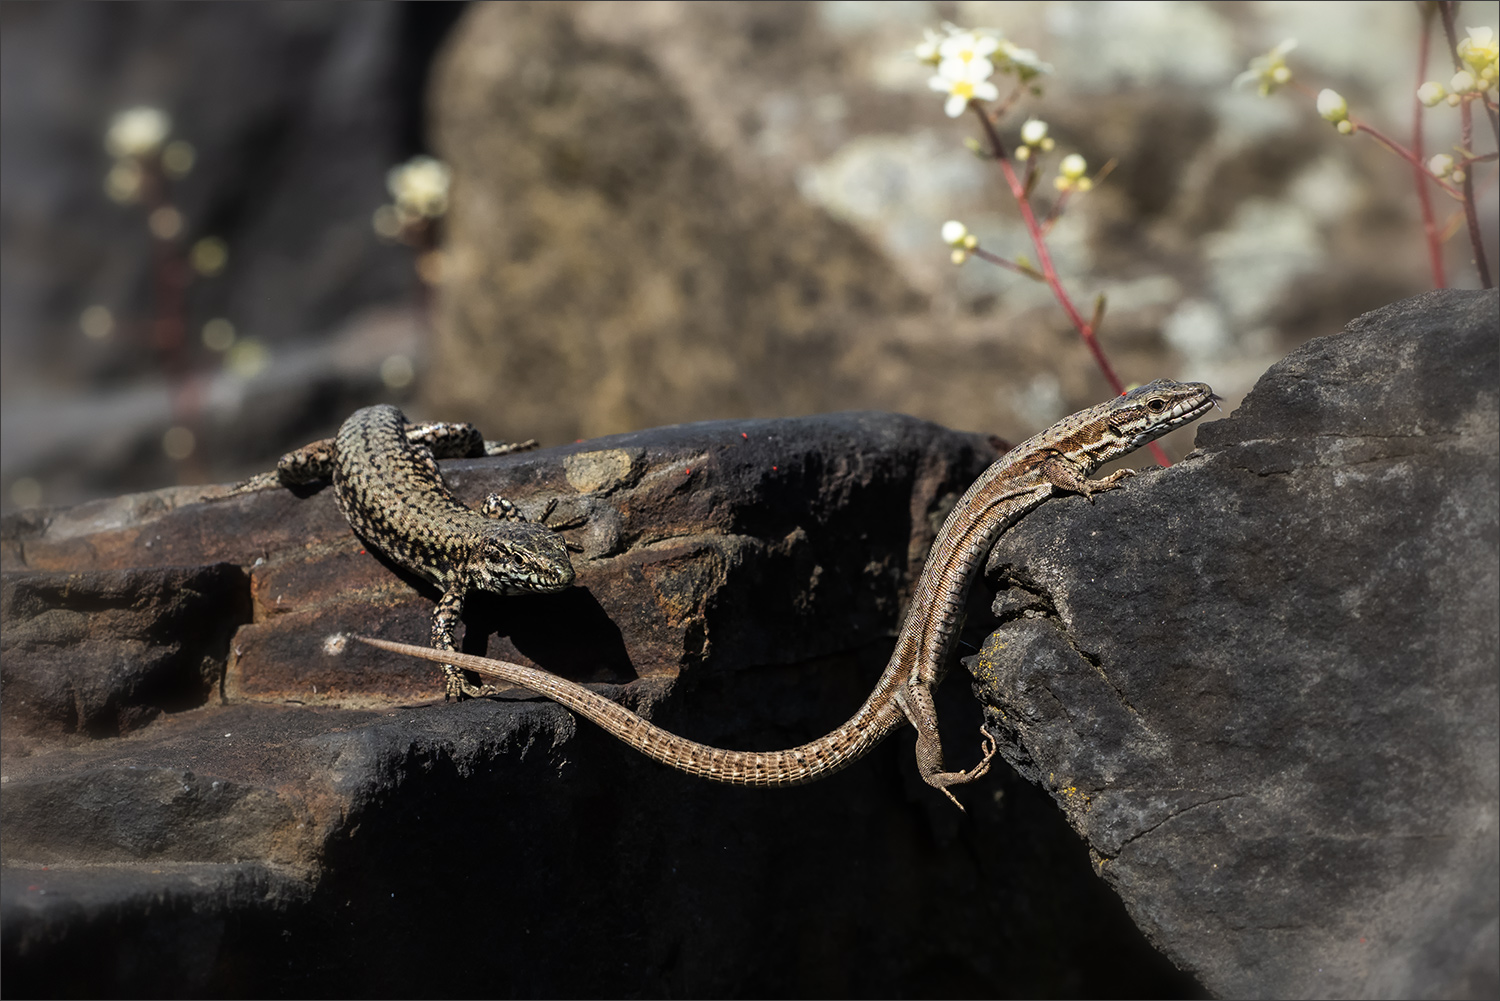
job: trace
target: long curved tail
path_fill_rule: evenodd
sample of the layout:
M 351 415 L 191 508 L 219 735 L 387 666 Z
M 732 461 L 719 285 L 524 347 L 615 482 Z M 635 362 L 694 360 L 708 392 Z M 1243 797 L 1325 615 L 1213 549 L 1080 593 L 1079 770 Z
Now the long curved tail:
M 351 638 L 375 647 L 440 663 L 447 663 L 539 693 L 588 718 L 614 736 L 652 758 L 675 769 L 721 783 L 761 787 L 793 786 L 806 783 L 841 770 L 860 758 L 907 719 L 893 704 L 872 713 L 867 702 L 849 721 L 817 740 L 786 750 L 762 752 L 728 750 L 697 743 L 665 731 L 618 704 L 582 686 L 539 669 L 473 655 L 355 635 Z

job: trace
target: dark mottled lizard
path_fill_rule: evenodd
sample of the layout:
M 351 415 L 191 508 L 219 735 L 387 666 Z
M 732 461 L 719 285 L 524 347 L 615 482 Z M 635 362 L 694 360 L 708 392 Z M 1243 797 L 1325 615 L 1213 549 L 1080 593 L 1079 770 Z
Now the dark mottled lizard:
M 534 446 L 534 442 L 510 445 L 484 441 L 473 425 L 437 422 L 411 425 L 395 406 L 379 405 L 358 410 L 342 425 L 336 437 L 315 442 L 282 456 L 275 472 L 258 475 L 230 490 L 231 494 L 331 479 L 338 507 L 357 536 L 398 565 L 434 583 L 444 592 L 435 609 L 431 636 L 437 652 L 454 650 L 454 632 L 468 591 L 478 590 L 506 594 L 555 592 L 569 587 L 575 575 L 564 542 L 550 529 L 527 521 L 514 504 L 497 494 L 489 495 L 478 513 L 460 503 L 448 492 L 435 459 L 495 455 Z M 443 663 L 448 696 L 478 696 L 494 691 L 470 684 L 452 663 Z
M 969 771 L 946 772 L 931 691 L 943 676 L 960 627 L 968 590 L 998 536 L 1021 516 L 1059 490 L 1091 495 L 1114 487 L 1133 471 L 1124 468 L 1098 481 L 1087 478 L 1102 465 L 1197 419 L 1219 402 L 1208 385 L 1160 380 L 1064 419 L 1010 451 L 986 470 L 961 498 L 942 527 L 930 551 L 891 660 L 869 697 L 847 722 L 825 736 L 790 750 L 763 752 L 731 751 L 691 742 L 667 732 L 588 689 L 538 669 L 461 654 L 450 659 L 469 670 L 533 690 L 577 711 L 644 753 L 672 767 L 724 783 L 778 787 L 805 783 L 850 765 L 906 721 L 917 729 L 916 753 L 922 778 L 958 804 L 948 787 L 967 783 L 986 773 L 997 746 L 982 727 L 984 759 Z M 434 660 L 444 657 L 425 648 L 358 636 L 376 647 Z

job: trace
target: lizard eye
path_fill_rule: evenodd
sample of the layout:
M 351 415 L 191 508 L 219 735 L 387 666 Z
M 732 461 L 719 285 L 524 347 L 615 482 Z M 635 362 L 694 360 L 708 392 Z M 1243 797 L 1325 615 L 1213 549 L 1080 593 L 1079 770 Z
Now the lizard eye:
M 1154 414 L 1161 414 L 1166 408 L 1166 402 L 1160 398 L 1152 398 L 1147 403 L 1147 407 L 1150 412 Z

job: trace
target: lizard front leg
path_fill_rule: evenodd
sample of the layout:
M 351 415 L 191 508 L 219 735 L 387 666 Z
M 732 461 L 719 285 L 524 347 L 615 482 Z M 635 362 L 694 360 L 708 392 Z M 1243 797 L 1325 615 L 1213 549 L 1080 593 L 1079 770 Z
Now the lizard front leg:
M 1040 472 L 1044 479 L 1061 489 L 1081 494 L 1093 504 L 1093 494 L 1116 488 L 1122 480 L 1135 475 L 1134 470 L 1125 467 L 1097 480 L 1088 479 L 1076 464 L 1055 453 L 1040 464 Z
M 953 772 L 945 771 L 941 741 L 930 686 L 920 681 L 903 686 L 896 695 L 897 703 L 917 733 L 916 755 L 921 776 L 927 784 L 941 791 L 960 809 L 965 809 L 947 787 L 970 783 L 986 774 L 997 749 L 994 737 L 981 726 L 983 758 L 976 766 L 965 771 Z
M 522 522 L 529 522 L 528 517 L 514 503 L 497 493 L 490 493 L 478 510 L 483 516 L 499 520 Z M 538 523 L 544 525 L 557 506 L 557 498 L 549 499 Z
M 461 616 L 464 603 L 465 593 L 461 588 L 456 587 L 446 591 L 435 607 L 431 633 L 432 647 L 444 651 L 455 651 L 455 628 Z M 467 681 L 463 672 L 453 664 L 444 663 L 443 668 L 445 679 L 445 698 L 457 698 L 480 697 L 492 694 L 497 690 L 488 686 L 476 686 Z

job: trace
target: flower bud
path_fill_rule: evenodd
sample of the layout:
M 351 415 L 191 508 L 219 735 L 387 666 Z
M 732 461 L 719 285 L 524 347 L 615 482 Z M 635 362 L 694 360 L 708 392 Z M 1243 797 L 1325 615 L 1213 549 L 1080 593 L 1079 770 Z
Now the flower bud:
M 1034 146 L 1042 142 L 1046 138 L 1048 131 L 1048 124 L 1044 121 L 1036 119 L 1030 119 L 1022 125 L 1020 135 L 1023 142 L 1029 146 Z
M 1447 97 L 1447 92 L 1441 83 L 1434 81 L 1427 81 L 1420 86 L 1416 93 L 1417 98 L 1425 107 L 1433 107 L 1442 102 Z
M 1448 154 L 1439 154 L 1430 158 L 1426 165 L 1429 172 L 1440 178 L 1445 178 L 1452 173 L 1454 165 L 1453 157 Z
M 1474 75 L 1467 71 L 1460 71 L 1453 76 L 1449 85 L 1449 89 L 1456 94 L 1463 94 L 1475 89 L 1476 81 Z
M 1070 181 L 1075 181 L 1087 172 L 1087 161 L 1080 155 L 1075 153 L 1064 157 L 1059 166 L 1059 174 Z
M 943 241 L 948 245 L 956 247 L 963 245 L 969 234 L 967 228 L 962 222 L 955 220 L 949 220 L 942 225 L 941 234 Z
M 1334 90 L 1325 88 L 1318 95 L 1316 101 L 1316 107 L 1320 116 L 1331 122 L 1338 123 L 1348 119 L 1348 106 L 1346 100 Z

